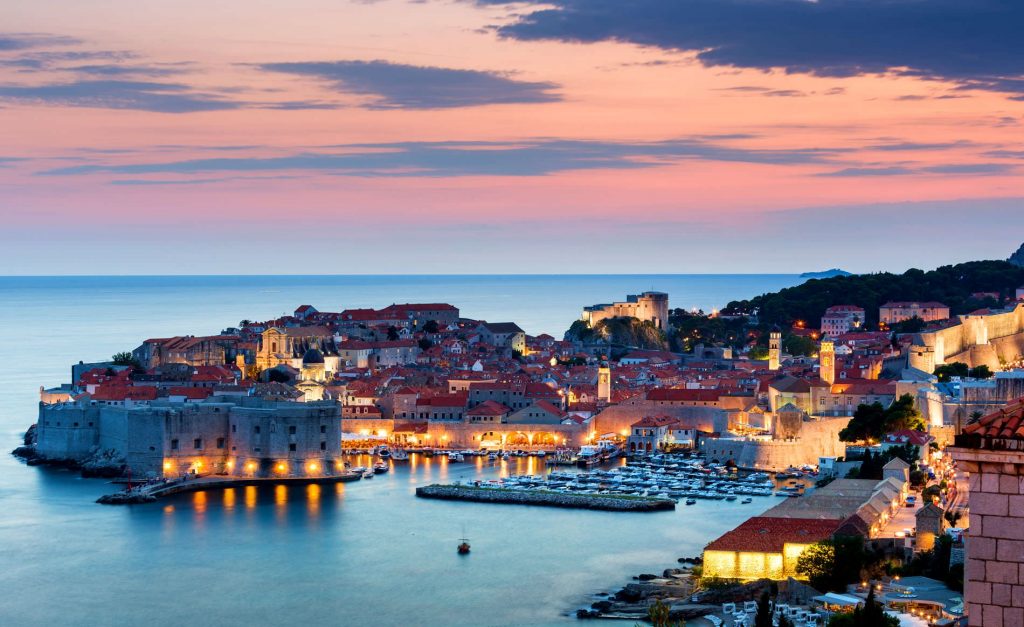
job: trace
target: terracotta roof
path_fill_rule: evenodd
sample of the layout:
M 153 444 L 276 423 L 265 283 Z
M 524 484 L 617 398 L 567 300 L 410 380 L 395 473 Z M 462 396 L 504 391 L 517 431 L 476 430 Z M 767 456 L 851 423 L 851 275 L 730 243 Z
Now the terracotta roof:
M 970 424 L 963 428 L 963 433 L 993 438 L 1003 438 L 1024 439 L 1024 398 L 1015 400 L 1002 408 L 984 416 L 976 423 Z
M 767 553 L 781 553 L 786 543 L 809 544 L 826 539 L 834 533 L 842 521 L 838 519 L 816 519 L 753 517 L 736 528 L 720 537 L 707 546 L 705 550 L 754 552 Z
M 470 416 L 474 415 L 489 416 L 493 416 L 504 415 L 510 412 L 509 408 L 502 404 L 492 400 L 487 400 L 476 407 L 466 412 L 466 415 Z

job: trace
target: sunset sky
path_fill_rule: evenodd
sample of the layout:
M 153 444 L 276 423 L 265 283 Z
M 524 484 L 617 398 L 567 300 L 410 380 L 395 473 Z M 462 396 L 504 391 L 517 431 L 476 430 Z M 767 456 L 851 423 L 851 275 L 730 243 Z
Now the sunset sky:
M 796 272 L 839 266 L 852 271 L 925 267 L 977 258 L 1006 258 L 1024 239 L 1024 2 L 1013 0 L 554 0 L 541 4 L 477 1 L 269 0 L 4 0 L 0 16 L 0 274 L 459 273 L 587 273 Z

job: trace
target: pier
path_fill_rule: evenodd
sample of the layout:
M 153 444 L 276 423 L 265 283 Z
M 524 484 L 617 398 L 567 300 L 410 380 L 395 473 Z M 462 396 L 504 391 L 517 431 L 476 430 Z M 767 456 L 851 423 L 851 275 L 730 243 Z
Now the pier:
M 330 484 L 357 481 L 361 479 L 361 473 L 346 473 L 338 475 L 319 477 L 272 477 L 262 478 L 250 477 L 204 476 L 193 479 L 180 479 L 172 481 L 140 484 L 124 491 L 101 496 L 96 502 L 102 504 L 137 504 L 153 502 L 162 497 L 180 493 L 258 485 L 289 485 Z
M 569 494 L 559 492 L 459 485 L 434 485 L 416 488 L 417 497 L 447 500 L 546 506 L 611 511 L 646 512 L 674 510 L 676 505 L 674 500 L 652 497 L 612 494 Z

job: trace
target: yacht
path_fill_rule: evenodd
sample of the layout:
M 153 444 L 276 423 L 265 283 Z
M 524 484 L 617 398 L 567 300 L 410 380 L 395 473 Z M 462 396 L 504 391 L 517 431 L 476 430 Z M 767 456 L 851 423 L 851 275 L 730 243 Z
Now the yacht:
M 390 454 L 390 458 L 397 462 L 404 461 L 408 461 L 409 457 L 408 453 L 402 449 L 397 449 Z
M 373 473 L 384 473 L 388 471 L 389 467 L 387 463 L 379 462 L 373 465 Z
M 449 452 L 448 455 L 448 462 L 464 462 L 465 459 L 462 453 L 456 452 Z

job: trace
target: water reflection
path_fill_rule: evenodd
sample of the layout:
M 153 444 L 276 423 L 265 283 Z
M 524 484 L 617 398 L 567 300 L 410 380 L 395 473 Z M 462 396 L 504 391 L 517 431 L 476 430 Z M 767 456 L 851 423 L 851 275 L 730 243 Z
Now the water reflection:
M 228 488 L 223 490 L 223 505 L 226 510 L 234 510 L 236 502 L 236 488 Z
M 321 486 L 317 484 L 311 484 L 306 487 L 306 494 L 307 512 L 312 519 L 318 517 L 320 509 Z

